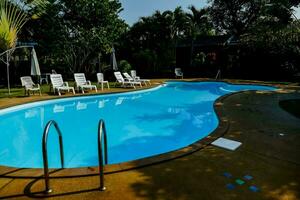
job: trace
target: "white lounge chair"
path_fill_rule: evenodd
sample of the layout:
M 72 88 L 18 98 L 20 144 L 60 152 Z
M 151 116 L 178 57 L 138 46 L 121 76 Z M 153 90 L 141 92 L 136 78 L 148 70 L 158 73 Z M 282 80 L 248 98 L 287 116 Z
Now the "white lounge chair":
M 96 84 L 101 84 L 101 90 L 103 90 L 103 84 L 107 84 L 107 88 L 110 89 L 109 84 L 109 82 L 104 80 L 104 76 L 103 73 L 97 73 L 97 79 L 98 83 Z
M 136 70 L 132 70 L 131 69 L 130 74 L 133 79 L 140 79 L 140 78 L 138 75 L 137 77 Z
M 138 86 L 142 87 L 141 82 L 131 81 L 125 80 L 120 72 L 114 72 L 115 77 L 117 81 L 116 80 L 115 86 L 118 83 L 120 83 L 122 87 L 127 87 L 125 86 L 134 87 L 135 89 L 135 85 L 140 85 Z
M 181 69 L 182 68 L 175 68 L 174 73 L 175 71 L 175 78 L 180 77 L 183 79 L 183 73 Z
M 84 89 L 91 89 L 89 90 L 95 89 L 96 93 L 97 92 L 97 88 L 96 85 L 92 85 L 90 81 L 87 81 L 84 73 L 75 73 L 74 76 L 75 81 L 77 90 L 79 91 L 81 88 L 81 90 L 84 95 Z
M 131 73 L 131 77 L 136 81 L 139 81 L 145 84 L 146 86 L 147 84 L 148 82 L 150 86 L 151 84 L 151 83 L 149 79 L 141 79 L 140 77 L 136 75 L 136 70 L 131 70 L 130 73 Z
M 20 77 L 22 86 L 24 87 L 25 91 L 25 95 L 29 94 L 28 95 L 28 96 L 30 95 L 30 91 L 32 91 L 34 95 L 35 90 L 36 91 L 39 91 L 40 96 L 41 95 L 41 91 L 40 86 L 39 84 L 35 84 L 32 80 L 31 76 L 23 76 L 25 77 Z
M 75 95 L 75 92 L 74 87 L 69 87 L 68 82 L 63 82 L 63 80 L 61 74 L 51 74 L 50 77 L 51 82 L 54 93 L 54 95 L 56 90 L 57 90 L 60 97 L 61 95 L 60 91 L 63 90 L 61 91 L 66 91 L 70 92 L 70 89 Z

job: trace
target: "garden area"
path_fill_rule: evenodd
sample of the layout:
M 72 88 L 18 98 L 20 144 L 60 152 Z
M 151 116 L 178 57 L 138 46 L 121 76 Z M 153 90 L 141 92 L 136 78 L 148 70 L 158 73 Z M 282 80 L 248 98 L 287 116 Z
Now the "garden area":
M 113 80 L 111 61 L 112 48 L 115 48 L 119 70 L 123 72 L 133 69 L 137 70 L 141 76 L 151 78 L 174 78 L 174 68 L 181 68 L 185 73 L 186 77 L 214 78 L 220 69 L 224 78 L 239 79 L 247 79 L 267 81 L 282 81 L 299 82 L 299 40 L 300 24 L 298 19 L 294 17 L 293 10 L 300 3 L 296 1 L 234 1 L 224 2 L 215 0 L 209 2 L 208 6 L 198 9 L 196 5 L 191 5 L 187 10 L 177 6 L 176 10 L 157 11 L 150 16 L 144 16 L 131 26 L 118 16 L 122 9 L 122 4 L 118 1 L 103 1 L 81 0 L 75 3 L 67 0 L 55 1 L 25 1 L 17 2 L 4 0 L 1 4 L 2 9 L 0 46 L 1 52 L 20 46 L 28 44 L 35 47 L 42 73 L 49 73 L 54 69 L 68 79 L 72 79 L 72 74 L 78 72 L 85 72 L 88 78 L 95 82 L 95 73 L 103 72 L 109 80 Z M 11 51 L 9 56 L 9 69 L 10 81 L 13 86 L 20 86 L 20 76 L 30 75 L 30 50 L 24 48 Z M 0 88 L 5 88 L 7 84 L 7 73 L 6 64 L 1 62 Z M 6 61 L 6 55 L 2 54 L 1 59 Z

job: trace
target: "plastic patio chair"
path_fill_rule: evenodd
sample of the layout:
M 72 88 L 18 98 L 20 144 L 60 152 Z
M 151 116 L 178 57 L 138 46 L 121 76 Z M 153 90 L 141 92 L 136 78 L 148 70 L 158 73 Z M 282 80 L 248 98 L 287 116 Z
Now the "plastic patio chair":
M 27 93 L 29 97 L 30 95 L 30 91 L 34 92 L 33 93 L 33 95 L 35 91 L 39 91 L 40 96 L 41 95 L 41 91 L 40 86 L 39 84 L 35 84 L 32 80 L 31 76 L 23 76 L 25 77 L 20 77 L 22 86 L 24 87 L 25 91 L 25 96 Z
M 109 84 L 109 82 L 104 80 L 104 76 L 103 73 L 97 73 L 97 84 L 101 84 L 101 90 L 103 90 L 103 85 L 106 84 L 108 89 L 110 89 Z
M 183 73 L 181 69 L 182 68 L 175 68 L 174 73 L 175 71 L 175 78 L 180 77 L 183 79 Z

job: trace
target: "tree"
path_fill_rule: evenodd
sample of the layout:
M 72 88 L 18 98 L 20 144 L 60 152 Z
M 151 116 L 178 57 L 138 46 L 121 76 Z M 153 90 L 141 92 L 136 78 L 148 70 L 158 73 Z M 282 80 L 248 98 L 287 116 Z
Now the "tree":
M 191 66 L 193 62 L 194 52 L 194 41 L 195 41 L 197 37 L 202 36 L 213 35 L 214 33 L 213 25 L 210 18 L 209 11 L 207 8 L 199 9 L 199 10 L 194 6 L 190 6 L 189 9 L 191 12 L 186 14 L 188 19 L 188 31 L 187 38 L 189 38 L 191 43 L 190 55 L 190 64 Z
M 299 5 L 300 0 L 279 0 L 273 1 L 263 0 L 259 1 L 251 0 L 242 1 L 238 0 L 230 0 L 226 1 L 218 0 L 210 0 L 211 6 L 209 9 L 215 26 L 217 30 L 221 33 L 229 34 L 237 37 L 250 31 L 254 27 L 256 28 L 257 23 L 262 22 L 262 21 L 267 22 L 271 25 L 276 26 L 283 24 L 287 25 L 291 21 L 292 9 L 295 6 Z
M 128 58 L 135 68 L 141 66 L 148 66 L 143 70 L 154 72 L 158 72 L 158 69 L 166 68 L 170 66 L 175 60 L 174 53 L 174 42 L 177 37 L 177 33 L 180 30 L 175 28 L 171 25 L 174 24 L 173 19 L 173 12 L 169 11 L 163 12 L 156 11 L 152 16 L 144 17 L 140 18 L 140 20 L 132 26 L 120 43 L 125 49 L 122 51 L 127 53 L 132 58 Z
M 5 50 L 15 47 L 18 39 L 18 35 L 24 25 L 31 19 L 37 19 L 40 15 L 44 13 L 45 8 L 47 4 L 47 0 L 33 0 L 29 1 L 5 0 L 1 0 L 0 5 L 0 49 Z
M 180 7 L 178 7 L 173 10 L 168 10 L 163 12 L 157 11 L 152 16 L 143 17 L 128 30 L 119 45 L 123 47 L 123 54 L 126 54 L 127 58 L 123 58 L 130 60 L 134 67 L 144 66 L 153 73 L 158 73 L 172 71 L 176 64 L 176 49 L 178 41 L 187 39 L 193 42 L 197 37 L 205 35 L 210 35 L 214 33 L 213 27 L 210 19 L 208 9 L 196 9 L 194 6 L 190 7 L 191 12 L 186 12 Z
M 260 15 L 260 11 L 265 1 L 258 1 L 248 0 L 244 1 L 236 0 L 230 0 L 226 1 L 218 0 L 213 0 L 209 2 L 211 2 L 210 13 L 213 19 L 214 24 L 217 30 L 221 33 L 226 33 L 238 37 L 242 34 L 246 32 L 253 23 L 258 19 Z
M 59 66 L 63 68 L 67 67 L 67 72 L 92 72 L 96 66 L 92 63 L 97 59 L 100 52 L 109 53 L 112 46 L 126 29 L 126 24 L 119 18 L 118 13 L 122 10 L 121 5 L 118 0 L 78 0 L 75 4 L 73 0 L 51 0 L 48 9 L 48 15 L 35 22 L 27 31 L 33 35 L 27 34 L 26 37 L 30 37 L 39 42 L 42 54 L 45 56 L 45 61 L 48 65 Z
M 181 7 L 177 7 L 174 11 L 166 11 L 163 13 L 163 17 L 164 16 L 168 26 L 167 26 L 169 34 L 169 36 L 171 40 L 176 40 L 181 37 L 183 37 L 185 36 L 188 29 L 188 19 L 186 14 L 182 9 Z
M 299 41 L 300 32 L 299 26 L 295 26 L 295 20 L 293 20 L 293 8 L 298 6 L 300 1 L 298 0 L 264 0 L 260 1 L 248 0 L 244 1 L 232 0 L 226 1 L 216 0 L 212 0 L 210 10 L 214 24 L 219 33 L 223 34 L 227 34 L 231 36 L 230 38 L 239 42 L 236 46 L 231 48 L 232 52 L 236 51 L 234 55 L 238 58 L 235 67 L 235 71 L 242 67 L 246 75 L 252 74 L 253 76 L 262 75 L 262 77 L 270 77 L 271 75 L 277 78 L 280 77 L 282 69 L 282 63 L 289 62 L 297 59 L 299 64 Z M 268 59 L 268 63 L 264 61 Z M 273 73 L 269 73 L 271 69 Z
M 194 6 L 190 6 L 189 9 L 191 12 L 186 14 L 188 18 L 188 27 L 189 29 L 188 36 L 194 40 L 195 39 L 199 36 L 203 35 L 207 36 L 208 35 L 213 35 L 214 33 L 213 25 L 211 21 L 208 8 L 199 9 L 199 10 Z

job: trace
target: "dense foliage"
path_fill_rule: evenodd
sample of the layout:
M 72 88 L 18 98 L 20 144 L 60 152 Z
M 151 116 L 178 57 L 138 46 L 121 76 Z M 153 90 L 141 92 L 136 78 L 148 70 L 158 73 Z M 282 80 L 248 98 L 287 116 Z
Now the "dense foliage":
M 156 11 L 153 15 L 142 17 L 130 27 L 118 16 L 122 10 L 122 6 L 119 0 L 79 0 L 75 2 L 71 0 L 49 0 L 47 5 L 45 14 L 38 17 L 33 13 L 39 13 L 38 7 L 34 6 L 26 10 L 27 14 L 36 20 L 29 20 L 21 31 L 21 39 L 25 41 L 32 40 L 38 43 L 37 51 L 43 71 L 49 71 L 53 68 L 61 73 L 70 74 L 78 72 L 94 73 L 108 64 L 112 46 L 115 45 L 117 60 L 122 60 L 120 67 L 126 70 L 130 68 L 137 69 L 140 75 L 149 75 L 162 77 L 173 76 L 173 70 L 178 64 L 178 57 L 189 55 L 189 60 L 185 66 L 192 72 L 202 67 L 202 71 L 216 70 L 210 66 L 218 64 L 217 68 L 222 68 L 224 74 L 234 78 L 241 78 L 284 79 L 300 70 L 300 46 L 300 22 L 293 14 L 293 8 L 299 5 L 300 0 L 247 0 L 243 1 L 237 0 L 209 0 L 207 7 L 200 9 L 196 6 L 190 6 L 186 11 L 179 6 L 175 9 L 162 12 Z M 203 41 L 209 41 L 218 37 L 228 38 L 218 51 L 208 43 L 202 46 Z M 179 55 L 176 50 L 183 44 L 186 46 L 185 50 L 187 54 Z M 204 47 L 209 49 L 206 53 Z M 217 56 L 216 52 L 223 56 Z M 277 77 L 272 75 L 277 73 Z
M 104 0 L 100 1 L 96 0 L 77 0 L 75 4 L 73 0 L 51 0 L 47 12 L 47 16 L 35 21 L 26 29 L 27 33 L 26 38 L 30 37 L 39 43 L 39 50 L 40 56 L 44 57 L 45 66 L 46 64 L 50 68 L 61 68 L 57 71 L 63 71 L 71 73 L 78 72 L 93 72 L 96 68 L 100 53 L 104 54 L 110 52 L 113 44 L 125 30 L 127 26 L 124 21 L 119 18 L 118 14 L 121 10 L 121 5 L 118 1 Z
M 207 8 L 198 10 L 193 6 L 189 8 L 190 12 L 184 12 L 181 7 L 177 7 L 174 11 L 169 11 L 161 12 L 157 11 L 151 16 L 147 17 L 143 17 L 128 30 L 120 42 L 119 49 L 124 57 L 132 63 L 133 67 L 144 73 L 150 72 L 159 76 L 163 76 L 171 71 L 176 65 L 176 47 L 179 40 L 187 40 L 192 41 L 203 35 L 213 35 L 214 33 L 213 27 L 209 17 Z
M 228 0 L 230 1 L 212 0 L 212 5 L 210 10 L 216 29 L 220 32 L 231 35 L 231 39 L 239 42 L 232 53 L 236 59 L 229 74 L 234 74 L 240 78 L 280 79 L 287 79 L 291 75 L 300 70 L 299 64 L 300 30 L 299 21 L 293 13 L 293 8 L 299 5 L 300 0 L 247 1 Z
M 46 0 L 17 0 L 19 1 L 13 0 L 1 0 L 0 3 L 0 49 L 4 51 L 9 49 L 15 47 L 17 42 L 18 36 L 19 33 L 28 20 L 33 19 L 37 19 L 43 14 L 48 3 Z

